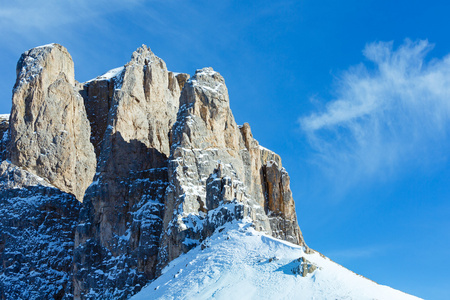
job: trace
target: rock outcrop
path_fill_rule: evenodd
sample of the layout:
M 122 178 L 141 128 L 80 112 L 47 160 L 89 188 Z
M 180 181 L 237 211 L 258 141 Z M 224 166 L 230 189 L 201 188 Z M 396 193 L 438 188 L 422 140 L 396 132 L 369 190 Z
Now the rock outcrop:
M 17 65 L 17 78 L 13 92 L 10 131 L 10 149 L 9 153 L 11 162 L 47 180 L 53 185 L 66 192 L 73 194 L 81 201 L 85 191 L 92 181 L 95 171 L 96 162 L 92 144 L 89 142 L 90 136 L 90 128 L 82 98 L 75 88 L 74 69 L 73 62 L 70 55 L 64 47 L 56 44 L 52 44 L 29 50 L 22 55 Z
M 295 207 L 290 188 L 290 177 L 284 168 L 280 168 L 276 162 L 272 160 L 267 162 L 263 165 L 264 187 L 266 200 L 265 205 L 265 211 L 269 219 L 272 232 L 272 236 L 284 240 L 301 245 L 303 238 L 297 222 Z
M 240 128 L 236 123 L 230 109 L 227 89 L 223 77 L 211 68 L 200 69 L 184 86 L 180 101 L 180 108 L 177 121 L 172 130 L 172 148 L 168 169 L 170 181 L 166 196 L 164 226 L 159 262 L 162 266 L 199 243 L 217 228 L 232 219 L 250 217 L 257 229 L 272 234 L 271 224 L 275 225 L 276 236 L 298 244 L 303 244 L 303 239 L 296 223 L 294 204 L 287 181 L 286 189 L 276 191 L 275 200 L 268 190 L 267 180 L 277 180 L 279 178 L 264 176 L 265 164 L 276 165 L 271 159 L 281 161 L 277 155 L 270 151 L 261 148 L 252 135 L 248 123 Z M 294 213 L 295 220 L 282 228 L 275 218 L 282 215 L 285 207 L 289 210 L 286 214 L 290 219 Z M 232 210 L 221 207 L 227 203 L 236 203 Z M 275 208 L 272 202 L 283 201 L 288 202 Z M 281 182 L 275 181 L 270 187 Z
M 70 194 L 83 201 L 76 228 L 70 218 L 78 214 L 78 208 L 67 218 L 66 211 L 58 210 L 60 222 L 67 223 L 67 237 L 73 237 L 74 250 L 62 249 L 63 257 L 74 256 L 71 270 L 64 266 L 65 285 L 56 295 L 78 299 L 127 299 L 159 275 L 163 267 L 181 254 L 202 243 L 225 223 L 243 219 L 251 220 L 256 229 L 284 240 L 306 247 L 298 225 L 288 176 L 278 155 L 262 146 L 254 139 L 249 124 L 238 126 L 230 109 L 228 93 L 224 78 L 210 67 L 199 70 L 192 76 L 168 71 L 164 61 L 154 55 L 148 47 L 142 46 L 134 52 L 129 63 L 85 83 L 77 83 L 73 77 L 73 62 L 64 47 L 55 44 L 26 51 L 19 62 L 18 76 L 13 95 L 13 105 L 9 130 L 4 133 L 4 157 L 12 159 L 6 164 L 19 166 L 24 173 L 16 180 L 14 176 L 5 178 L 3 200 L 11 204 L 14 186 L 32 176 L 25 189 L 35 186 L 37 178 L 42 181 L 39 194 L 40 211 L 55 211 L 49 203 L 68 206 Z M 52 194 L 57 187 L 61 190 L 58 198 Z M 30 228 L 35 225 L 24 222 L 25 227 Z M 27 251 L 21 248 L 17 252 Z

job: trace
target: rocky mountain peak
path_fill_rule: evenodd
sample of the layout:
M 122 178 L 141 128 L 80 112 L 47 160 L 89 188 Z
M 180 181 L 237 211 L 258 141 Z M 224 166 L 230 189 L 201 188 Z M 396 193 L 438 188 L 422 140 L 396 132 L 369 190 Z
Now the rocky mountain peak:
M 211 67 L 204 67 L 206 68 L 198 69 L 196 70 L 194 75 L 191 80 L 207 86 L 208 86 L 214 90 L 218 88 L 218 86 L 226 84 L 225 83 L 225 81 L 223 77 Z M 211 87 L 211 83 L 215 83 L 212 85 Z
M 144 44 L 141 47 L 137 48 L 137 50 L 133 52 L 132 56 L 131 57 L 131 61 L 127 64 L 132 64 L 134 63 L 142 65 L 148 65 L 152 63 L 157 58 L 153 53 L 149 47 Z
M 133 53 L 130 62 L 84 83 L 77 83 L 73 76 L 73 62 L 66 49 L 56 43 L 26 51 L 19 60 L 10 123 L 0 128 L 6 137 L 0 144 L 3 158 L 10 158 L 10 162 L 3 162 L 0 169 L 0 198 L 5 200 L 5 209 L 13 205 L 9 199 L 14 182 L 23 177 L 20 186 L 25 196 L 38 191 L 41 196 L 51 193 L 51 204 L 58 200 L 67 207 L 77 207 L 70 216 L 71 223 L 66 226 L 67 238 L 73 242 L 73 253 L 65 250 L 73 259 L 73 265 L 60 271 L 71 281 L 52 295 L 50 288 L 45 297 L 85 299 L 125 299 L 159 276 L 163 268 L 174 259 L 201 244 L 225 224 L 246 219 L 256 230 L 307 248 L 298 225 L 288 175 L 277 154 L 261 146 L 253 136 L 249 125 L 237 126 L 230 108 L 228 91 L 223 77 L 211 68 L 198 69 L 193 76 L 168 71 L 165 62 L 144 45 Z M 18 249 L 17 239 L 5 238 L 2 248 L 12 253 Z M 50 203 L 43 201 L 43 213 L 37 217 L 45 218 Z M 64 223 L 69 211 L 60 209 L 60 221 Z M 73 203 L 74 197 L 83 200 L 82 208 Z M 38 226 L 37 222 L 25 226 Z
M 54 43 L 30 49 L 22 54 L 17 64 L 16 71 L 17 78 L 14 89 L 18 89 L 21 86 L 39 78 L 48 82 L 54 82 L 59 75 L 64 74 L 67 80 L 70 84 L 74 85 L 75 81 L 74 76 L 74 65 L 71 57 L 66 48 L 58 44 Z

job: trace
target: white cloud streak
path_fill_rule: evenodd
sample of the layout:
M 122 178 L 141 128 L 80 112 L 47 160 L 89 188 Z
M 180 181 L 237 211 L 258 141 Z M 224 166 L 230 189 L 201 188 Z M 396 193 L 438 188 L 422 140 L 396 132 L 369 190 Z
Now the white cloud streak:
M 75 33 L 78 28 L 91 26 L 92 30 L 100 30 L 110 25 L 107 17 L 110 13 L 135 8 L 141 3 L 141 0 L 132 0 L 128 1 L 112 0 L 108 1 L 104 0 L 93 1 L 83 0 L 68 0 L 64 1 L 56 0 L 17 0 L 0 4 L 0 36 L 2 39 L 12 43 L 17 39 L 33 40 L 49 36 L 53 37 L 57 34 L 67 35 Z
M 316 152 L 315 161 L 326 167 L 330 175 L 358 178 L 362 176 L 388 174 L 409 163 L 435 162 L 444 159 L 449 151 L 450 107 L 450 55 L 440 59 L 426 60 L 426 56 L 434 47 L 425 40 L 414 42 L 407 40 L 395 50 L 392 42 L 381 42 L 368 44 L 363 51 L 364 56 L 374 64 L 375 68 L 369 68 L 363 64 L 351 68 L 338 79 L 337 97 L 328 103 L 323 111 L 300 118 L 301 127 L 306 134 L 310 143 Z
M 46 30 L 55 26 L 59 26 L 72 23 L 81 18 L 88 19 L 102 12 L 102 9 L 93 15 L 94 8 L 100 8 L 92 1 L 92 6 L 88 6 L 89 1 L 57 1 L 55 0 L 41 1 L 20 0 L 4 4 L 0 12 L 0 24 L 4 30 L 13 30 L 18 32 L 29 29 L 36 29 Z M 105 5 L 106 1 L 98 1 Z

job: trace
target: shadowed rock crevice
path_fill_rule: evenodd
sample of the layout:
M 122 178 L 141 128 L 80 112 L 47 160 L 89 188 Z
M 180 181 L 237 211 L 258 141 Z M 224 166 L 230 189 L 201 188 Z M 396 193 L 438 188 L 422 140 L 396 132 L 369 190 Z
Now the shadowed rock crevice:
M 90 140 L 94 147 L 96 156 L 98 161 L 101 149 L 101 144 L 108 122 L 108 114 L 111 107 L 115 84 L 116 84 L 114 80 L 110 80 L 104 79 L 105 80 L 100 80 L 89 82 L 82 86 L 79 92 L 83 98 L 84 104 L 91 128 Z

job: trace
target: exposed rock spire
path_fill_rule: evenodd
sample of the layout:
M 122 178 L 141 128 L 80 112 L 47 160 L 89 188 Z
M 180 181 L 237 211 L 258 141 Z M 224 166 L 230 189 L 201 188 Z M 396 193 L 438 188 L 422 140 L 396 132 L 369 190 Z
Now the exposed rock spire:
M 94 150 L 89 140 L 90 134 L 90 128 L 82 98 L 75 89 L 74 69 L 72 58 L 65 48 L 57 44 L 52 44 L 31 49 L 22 55 L 17 65 L 17 78 L 13 93 L 10 132 L 10 153 L 11 162 L 26 169 L 35 174 L 44 178 L 63 191 L 74 194 L 81 202 L 85 191 L 92 181 L 96 166 Z

